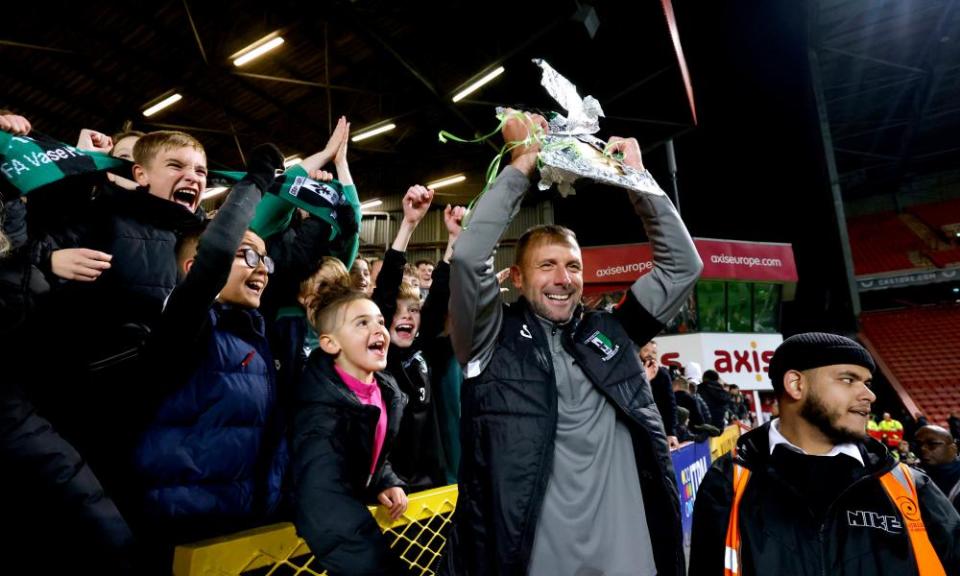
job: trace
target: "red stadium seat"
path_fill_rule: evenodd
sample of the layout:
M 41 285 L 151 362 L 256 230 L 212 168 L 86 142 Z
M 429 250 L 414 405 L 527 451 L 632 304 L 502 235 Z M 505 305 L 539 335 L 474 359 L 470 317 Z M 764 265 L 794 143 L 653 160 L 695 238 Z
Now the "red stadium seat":
M 960 305 L 914 308 L 894 311 L 866 312 L 861 315 L 862 336 L 873 348 L 888 371 L 888 377 L 902 388 L 902 401 L 910 400 L 931 422 L 946 426 L 947 418 L 951 412 L 960 414 L 960 328 Z

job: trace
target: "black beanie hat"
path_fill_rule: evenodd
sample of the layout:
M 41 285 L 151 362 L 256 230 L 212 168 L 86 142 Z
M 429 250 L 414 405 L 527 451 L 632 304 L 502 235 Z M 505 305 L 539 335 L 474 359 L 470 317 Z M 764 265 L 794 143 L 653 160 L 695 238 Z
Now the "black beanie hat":
M 849 364 L 861 366 L 875 373 L 876 367 L 873 359 L 867 350 L 855 341 L 845 337 L 828 333 L 811 332 L 794 335 L 784 340 L 776 350 L 769 364 L 769 374 L 774 390 L 778 395 L 783 389 L 783 376 L 789 370 L 801 371 L 826 366 L 841 364 Z

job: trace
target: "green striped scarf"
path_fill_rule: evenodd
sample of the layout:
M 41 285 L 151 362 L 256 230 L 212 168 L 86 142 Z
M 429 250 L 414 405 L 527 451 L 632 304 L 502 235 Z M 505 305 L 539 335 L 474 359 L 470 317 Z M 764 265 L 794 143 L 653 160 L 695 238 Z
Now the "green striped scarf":
M 0 192 L 7 196 L 26 195 L 47 185 L 73 177 L 108 171 L 129 178 L 133 163 L 101 152 L 85 151 L 42 135 L 18 136 L 0 131 L 0 175 L 2 179 Z M 358 229 L 361 215 L 359 198 L 355 187 L 337 182 L 322 183 L 309 178 L 307 172 L 298 164 L 278 176 L 258 207 L 250 229 L 265 239 L 285 230 L 291 221 L 294 209 L 298 207 L 329 223 L 333 229 L 331 241 L 343 232 L 338 219 L 338 208 L 347 204 L 353 208 L 354 228 Z M 229 187 L 244 178 L 245 172 L 211 170 L 208 179 Z M 344 249 L 335 254 L 349 269 L 359 249 L 359 239 L 356 235 Z

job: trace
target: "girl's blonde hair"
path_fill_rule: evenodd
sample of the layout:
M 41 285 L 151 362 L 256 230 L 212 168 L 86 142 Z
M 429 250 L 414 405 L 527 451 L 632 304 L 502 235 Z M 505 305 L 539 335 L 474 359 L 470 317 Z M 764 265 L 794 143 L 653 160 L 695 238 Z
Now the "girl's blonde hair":
M 334 287 L 350 288 L 352 284 L 350 275 L 345 266 L 339 259 L 331 256 L 324 256 L 314 273 L 308 278 L 299 284 L 298 301 L 309 311 L 311 301 L 321 293 Z

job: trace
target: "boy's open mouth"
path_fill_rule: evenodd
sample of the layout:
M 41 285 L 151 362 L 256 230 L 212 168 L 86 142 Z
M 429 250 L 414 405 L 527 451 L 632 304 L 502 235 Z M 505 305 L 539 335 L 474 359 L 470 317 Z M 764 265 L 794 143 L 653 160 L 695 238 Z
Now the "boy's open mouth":
M 174 191 L 173 196 L 174 202 L 184 206 L 192 210 L 199 193 L 198 191 L 190 188 L 179 188 Z
M 249 289 L 257 293 L 261 292 L 265 286 L 265 281 L 258 279 L 251 279 L 244 284 Z
M 399 335 L 413 336 L 414 326 L 408 323 L 401 323 L 396 326 L 395 330 Z

